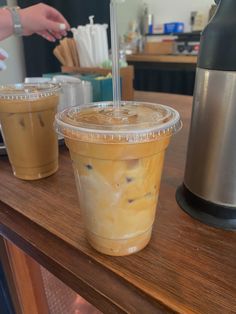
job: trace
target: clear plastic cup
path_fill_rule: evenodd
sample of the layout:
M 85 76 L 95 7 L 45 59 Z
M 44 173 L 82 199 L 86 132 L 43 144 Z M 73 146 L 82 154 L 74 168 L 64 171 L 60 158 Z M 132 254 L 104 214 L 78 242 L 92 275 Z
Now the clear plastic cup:
M 86 103 L 92 102 L 92 87 L 90 82 L 83 81 L 79 81 L 77 82 L 60 82 L 61 90 L 60 98 L 59 102 L 58 111 L 59 112 L 69 107 L 72 107 L 80 105 Z
M 121 110 L 114 109 L 112 102 L 104 102 L 68 109 L 56 115 L 56 124 L 57 132 L 63 135 L 72 159 L 80 206 L 85 223 L 86 235 L 89 242 L 96 250 L 105 254 L 116 256 L 128 255 L 143 249 L 150 241 L 153 224 L 155 217 L 165 152 L 172 135 L 181 128 L 180 116 L 174 109 L 162 105 L 147 103 L 121 102 Z
M 57 136 L 53 125 L 59 99 L 59 87 L 54 84 L 43 83 L 45 84 L 20 84 L 0 86 L 0 120 L 4 141 L 9 159 L 15 176 L 22 179 L 29 180 L 34 180 L 49 176 L 57 171 L 58 167 L 58 145 Z

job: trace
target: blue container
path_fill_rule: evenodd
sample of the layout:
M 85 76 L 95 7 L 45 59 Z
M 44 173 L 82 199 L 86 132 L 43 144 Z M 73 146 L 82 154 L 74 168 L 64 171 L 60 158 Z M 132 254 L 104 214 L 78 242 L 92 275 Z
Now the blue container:
M 178 33 L 183 33 L 184 31 L 184 23 L 180 22 L 175 22 L 171 23 L 165 23 L 164 26 L 164 32 L 165 34 Z

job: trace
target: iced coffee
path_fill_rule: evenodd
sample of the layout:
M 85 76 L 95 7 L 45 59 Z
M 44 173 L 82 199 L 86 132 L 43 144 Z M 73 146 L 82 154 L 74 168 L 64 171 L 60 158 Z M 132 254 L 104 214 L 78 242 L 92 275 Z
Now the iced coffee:
M 131 103 L 123 103 L 119 110 L 114 109 L 111 103 L 105 103 L 95 104 L 88 107 L 79 107 L 67 110 L 57 115 L 57 131 L 64 135 L 66 144 L 68 146 L 73 164 L 81 211 L 84 219 L 87 238 L 91 245 L 100 252 L 110 255 L 119 256 L 131 254 L 144 248 L 150 240 L 153 224 L 155 217 L 165 152 L 170 140 L 171 136 L 181 125 L 178 112 L 168 107 L 154 104 Z
M 57 171 L 58 167 L 58 143 L 56 134 L 53 125 L 59 98 L 59 87 L 54 84 L 18 84 L 14 85 L 0 86 L 0 121 L 5 144 L 7 149 L 8 156 L 15 176 L 22 179 L 29 180 L 34 180 L 49 176 Z

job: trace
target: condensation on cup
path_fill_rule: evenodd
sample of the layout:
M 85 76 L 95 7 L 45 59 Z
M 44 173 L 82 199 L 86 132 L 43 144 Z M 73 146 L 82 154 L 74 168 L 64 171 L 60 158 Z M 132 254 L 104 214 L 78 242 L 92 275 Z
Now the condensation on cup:
M 128 255 L 140 251 L 149 243 L 155 218 L 165 152 L 171 138 L 182 126 L 178 112 L 167 106 L 147 103 L 121 102 L 121 107 L 118 111 L 111 102 L 102 102 L 83 106 L 79 106 L 67 109 L 56 115 L 56 128 L 58 133 L 63 135 L 72 159 L 81 212 L 83 217 L 86 235 L 89 242 L 97 251 L 105 254 L 117 256 Z

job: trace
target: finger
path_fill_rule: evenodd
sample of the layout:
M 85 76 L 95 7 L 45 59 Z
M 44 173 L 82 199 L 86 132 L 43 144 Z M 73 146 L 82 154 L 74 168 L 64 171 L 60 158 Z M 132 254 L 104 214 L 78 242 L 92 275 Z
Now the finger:
M 60 33 L 63 35 L 61 36 L 67 36 L 67 31 L 63 31 L 63 29 Z
M 50 32 L 46 31 L 40 31 L 42 32 L 37 32 L 38 36 L 39 35 L 45 39 L 51 42 L 55 42 L 56 40 L 55 38 Z
M 54 38 L 58 39 L 58 40 L 62 38 L 62 34 L 58 32 L 56 32 L 50 31 L 50 33 Z
M 4 70 L 8 67 L 6 65 L 3 61 L 0 61 L 0 70 Z
M 64 23 L 60 23 L 59 28 L 61 33 L 66 34 L 67 34 L 66 25 Z
M 68 22 L 60 12 L 55 9 L 51 7 L 50 6 L 50 11 L 48 13 L 47 17 L 48 19 L 58 23 L 66 25 L 65 26 L 65 30 L 70 30 L 70 26 Z
M 46 29 L 50 31 L 50 32 L 63 33 L 65 32 L 65 27 L 63 23 L 60 23 L 49 20 L 46 20 L 44 24 L 45 28 Z
M 0 48 L 0 60 L 4 60 L 8 58 L 10 56 L 8 54 L 4 49 Z

